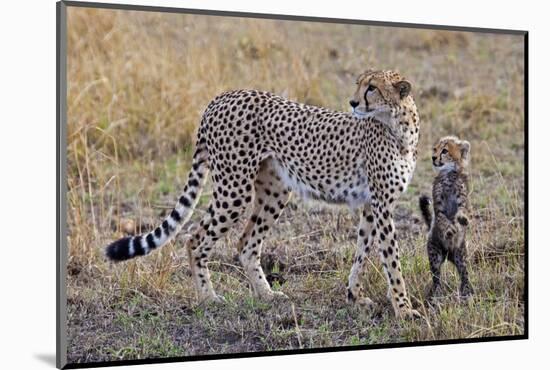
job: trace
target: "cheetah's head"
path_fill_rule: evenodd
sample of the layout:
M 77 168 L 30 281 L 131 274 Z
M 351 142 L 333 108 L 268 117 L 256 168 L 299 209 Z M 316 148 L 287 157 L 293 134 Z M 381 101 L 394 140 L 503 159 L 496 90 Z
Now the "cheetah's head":
M 460 140 L 454 136 L 449 136 L 441 138 L 434 146 L 433 149 L 432 159 L 433 167 L 437 172 L 453 170 L 466 167 L 468 163 L 470 151 L 470 143 L 464 140 Z
M 353 109 L 353 114 L 358 118 L 364 118 L 369 116 L 380 117 L 387 115 L 394 116 L 397 108 L 408 103 L 413 99 L 410 95 L 411 87 L 411 83 L 402 77 L 399 73 L 392 71 L 379 71 L 369 70 L 359 76 L 357 80 L 357 88 L 352 98 L 349 102 Z

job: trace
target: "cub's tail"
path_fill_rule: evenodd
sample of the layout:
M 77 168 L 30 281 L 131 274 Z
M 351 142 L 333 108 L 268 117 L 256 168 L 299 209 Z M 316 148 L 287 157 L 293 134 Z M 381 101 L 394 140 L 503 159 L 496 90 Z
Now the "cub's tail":
M 189 219 L 197 203 L 208 173 L 208 168 L 206 160 L 207 155 L 204 146 L 205 141 L 201 140 L 198 144 L 193 158 L 192 167 L 187 183 L 176 205 L 169 215 L 155 230 L 148 233 L 136 236 L 122 238 L 112 243 L 106 247 L 106 255 L 110 260 L 117 261 L 122 261 L 135 257 L 145 255 L 165 244 L 175 236 Z
M 430 197 L 426 195 L 423 195 L 419 197 L 419 207 L 424 220 L 428 227 L 430 229 L 433 217 L 431 206 L 432 201 Z

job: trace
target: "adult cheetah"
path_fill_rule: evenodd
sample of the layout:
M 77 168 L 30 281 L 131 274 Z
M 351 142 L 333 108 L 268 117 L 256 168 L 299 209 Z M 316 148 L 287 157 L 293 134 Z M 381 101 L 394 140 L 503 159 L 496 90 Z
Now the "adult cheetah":
M 349 301 L 369 307 L 373 302 L 364 295 L 360 279 L 365 267 L 366 257 L 374 243 L 377 247 L 388 282 L 392 305 L 397 317 L 411 317 L 420 315 L 411 306 L 400 267 L 399 252 L 392 214 L 397 199 L 410 182 L 416 164 L 419 121 L 416 105 L 410 92 L 412 85 L 397 72 L 369 70 L 359 76 L 355 93 L 350 103 L 354 113 L 337 112 L 293 102 L 266 92 L 247 90 L 225 92 L 210 102 L 204 113 L 199 127 L 195 152 L 187 184 L 174 209 L 161 225 L 149 233 L 117 240 L 107 247 L 106 254 L 111 260 L 119 261 L 146 254 L 167 243 L 189 218 L 210 170 L 214 195 L 207 212 L 186 242 L 192 274 L 201 301 L 222 301 L 213 288 L 207 266 L 208 257 L 214 245 L 243 215 L 249 205 L 253 210 L 238 244 L 239 256 L 256 295 L 266 300 L 285 295 L 271 290 L 260 264 L 261 245 L 266 233 L 280 215 L 292 191 L 303 197 L 361 209 L 361 219 L 358 229 L 358 245 L 348 283 L 347 296 Z

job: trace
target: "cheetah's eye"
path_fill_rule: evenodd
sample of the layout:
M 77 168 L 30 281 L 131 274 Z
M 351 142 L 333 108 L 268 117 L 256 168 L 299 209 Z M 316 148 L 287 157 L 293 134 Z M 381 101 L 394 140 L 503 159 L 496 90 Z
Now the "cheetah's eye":
M 447 154 L 448 152 L 448 150 L 446 149 L 444 149 L 440 152 L 443 154 Z
M 370 85 L 369 85 L 367 89 L 367 92 L 371 92 L 377 89 L 375 88 L 377 87 Z

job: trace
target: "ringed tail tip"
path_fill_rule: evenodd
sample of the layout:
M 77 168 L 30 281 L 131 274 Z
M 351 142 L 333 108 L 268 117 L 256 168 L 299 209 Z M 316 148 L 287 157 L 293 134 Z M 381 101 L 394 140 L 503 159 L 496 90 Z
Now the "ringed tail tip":
M 110 244 L 105 248 L 105 254 L 109 260 L 114 261 L 122 261 L 127 260 L 133 257 L 133 255 L 130 255 L 130 245 L 132 241 L 132 237 L 124 237 L 124 238 L 117 240 Z
M 421 195 L 419 198 L 419 207 L 423 218 L 428 228 L 430 228 L 433 216 L 432 214 L 431 205 L 432 201 L 430 197 L 426 195 Z
M 425 208 L 425 207 L 430 205 L 431 204 L 431 200 L 429 196 L 425 195 L 421 195 L 419 198 L 419 205 L 421 209 Z

